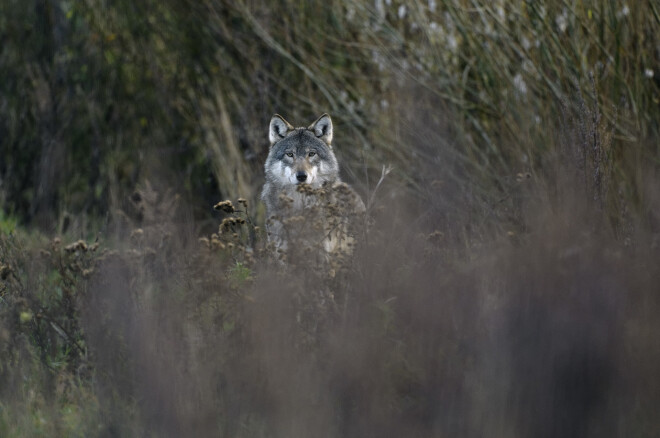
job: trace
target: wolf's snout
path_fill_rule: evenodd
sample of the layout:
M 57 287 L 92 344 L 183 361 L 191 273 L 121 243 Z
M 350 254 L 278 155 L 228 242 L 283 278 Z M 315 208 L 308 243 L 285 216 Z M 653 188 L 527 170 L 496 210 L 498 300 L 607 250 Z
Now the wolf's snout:
M 303 171 L 300 171 L 296 173 L 296 179 L 300 182 L 305 182 L 307 179 L 307 173 Z

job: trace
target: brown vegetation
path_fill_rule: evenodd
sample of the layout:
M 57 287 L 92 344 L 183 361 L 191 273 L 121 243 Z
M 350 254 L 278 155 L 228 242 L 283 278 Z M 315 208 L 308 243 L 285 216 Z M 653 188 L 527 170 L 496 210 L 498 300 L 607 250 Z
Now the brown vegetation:
M 654 4 L 434 1 L 297 2 L 152 0 L 111 2 L 36 0 L 0 3 L 0 436 L 225 436 L 229 437 L 654 436 L 658 428 L 660 346 L 657 340 L 660 273 L 660 183 L 657 166 L 659 106 L 658 8 Z M 306 256 L 275 262 L 265 241 L 263 209 L 256 201 L 268 142 L 266 124 L 275 111 L 297 120 L 325 111 L 332 114 L 342 177 L 364 196 L 372 222 L 352 254 L 327 267 Z

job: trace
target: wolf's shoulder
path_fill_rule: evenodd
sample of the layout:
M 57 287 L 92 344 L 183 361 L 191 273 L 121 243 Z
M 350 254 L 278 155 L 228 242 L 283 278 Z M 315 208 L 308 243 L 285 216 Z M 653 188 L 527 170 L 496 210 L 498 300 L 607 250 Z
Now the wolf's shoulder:
M 349 184 L 338 179 L 332 183 L 331 188 L 333 195 L 334 201 L 345 208 L 348 212 L 356 214 L 362 214 L 366 213 L 366 207 L 360 195 Z

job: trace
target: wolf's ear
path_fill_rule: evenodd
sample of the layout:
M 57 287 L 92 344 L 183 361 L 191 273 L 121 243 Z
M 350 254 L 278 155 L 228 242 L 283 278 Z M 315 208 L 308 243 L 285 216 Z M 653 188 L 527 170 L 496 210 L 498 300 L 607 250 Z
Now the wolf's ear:
M 281 116 L 276 113 L 272 118 L 270 122 L 269 129 L 269 139 L 272 146 L 276 142 L 281 139 L 285 137 L 289 131 L 294 130 L 294 127 Z
M 313 131 L 316 136 L 324 141 L 330 146 L 333 138 L 333 127 L 331 119 L 328 114 L 322 114 L 313 124 L 308 127 L 309 130 Z

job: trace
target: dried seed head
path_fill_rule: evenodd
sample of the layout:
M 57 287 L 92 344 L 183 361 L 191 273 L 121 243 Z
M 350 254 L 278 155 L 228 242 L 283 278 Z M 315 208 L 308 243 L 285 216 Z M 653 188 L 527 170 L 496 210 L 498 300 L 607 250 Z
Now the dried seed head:
M 528 172 L 524 172 L 526 173 L 518 173 L 516 176 L 516 181 L 519 182 L 519 183 L 531 178 L 531 174 Z
M 284 224 L 289 225 L 294 224 L 301 223 L 305 222 L 305 217 L 300 215 L 296 216 L 293 216 L 284 220 L 283 221 Z
M 444 235 L 445 234 L 440 231 L 436 230 L 427 236 L 427 240 L 433 244 L 437 244 L 443 239 Z
M 310 185 L 306 184 L 300 184 L 296 186 L 296 191 L 299 193 L 310 195 L 314 194 L 314 190 Z
M 64 248 L 65 250 L 66 251 L 71 253 L 72 252 L 79 251 L 77 250 L 87 251 L 88 248 L 86 243 L 82 240 L 78 240 L 78 241 L 73 243 L 69 245 Z
M 234 213 L 235 209 L 231 201 L 230 200 L 226 200 L 216 204 L 214 207 L 215 210 L 219 210 L 222 211 L 226 213 Z
M 92 268 L 88 268 L 90 269 L 85 269 L 82 271 L 82 275 L 84 278 L 88 278 L 94 273 L 94 269 Z
M 279 200 L 285 205 L 283 206 L 288 206 L 292 205 L 294 201 L 293 200 L 292 198 L 282 193 L 282 194 L 279 195 Z
M 225 248 L 225 247 L 224 243 L 217 239 L 212 239 L 211 242 L 211 248 L 214 249 L 224 250 Z
M 219 227 L 219 232 L 222 234 L 223 230 L 227 230 L 236 224 L 236 219 L 232 217 L 228 217 L 224 219 L 223 220 Z

